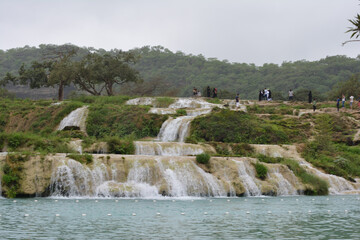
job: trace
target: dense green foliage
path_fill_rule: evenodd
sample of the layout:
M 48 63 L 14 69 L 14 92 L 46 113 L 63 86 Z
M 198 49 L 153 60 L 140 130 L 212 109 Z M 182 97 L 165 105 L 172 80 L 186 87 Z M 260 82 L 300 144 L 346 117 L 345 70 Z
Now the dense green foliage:
M 211 158 L 209 154 L 205 153 L 200 154 L 196 155 L 196 161 L 201 164 L 209 164 L 210 158 Z
M 275 120 L 267 120 L 258 118 L 257 116 L 241 112 L 237 112 L 224 109 L 222 110 L 215 110 L 208 116 L 196 118 L 191 124 L 191 134 L 190 138 L 196 139 L 199 141 L 212 141 L 219 142 L 238 143 L 279 144 L 300 141 L 305 137 L 304 132 L 299 130 L 304 129 L 308 126 L 297 119 Z
M 23 168 L 23 163 L 29 159 L 29 155 L 21 153 L 22 154 L 12 153 L 7 155 L 7 157 L 5 162 L 2 168 L 3 173 L 2 180 L 2 184 L 6 197 L 10 198 L 14 198 L 17 196 L 20 185 L 19 181 L 21 180 L 21 172 Z
M 149 107 L 145 106 L 134 106 L 124 105 L 106 104 L 104 105 L 92 104 L 89 109 L 90 110 L 87 121 L 87 132 L 89 136 L 93 136 L 97 138 L 103 138 L 111 136 L 124 137 L 128 135 L 133 135 L 137 138 L 151 136 L 153 137 L 157 135 L 163 122 L 167 119 L 167 116 L 162 115 L 148 114 Z
M 93 161 L 93 156 L 89 154 L 70 154 L 68 155 L 67 156 L 67 157 L 77 161 L 83 164 L 91 164 Z
M 108 149 L 109 153 L 120 154 L 134 154 L 135 152 L 135 147 L 133 141 L 134 139 L 131 137 L 129 137 L 121 139 L 117 137 L 111 137 L 107 139 Z
M 343 177 L 349 180 L 353 180 L 353 178 L 360 176 L 360 146 L 347 146 L 346 144 L 353 133 L 351 123 L 344 121 L 340 116 L 322 114 L 316 117 L 317 129 L 320 133 L 315 138 L 315 140 L 308 143 L 303 154 L 304 158 L 315 166 L 322 169 L 328 173 Z
M 328 193 L 328 183 L 324 180 L 314 175 L 309 173 L 303 168 L 299 165 L 299 163 L 294 160 L 290 159 L 278 158 L 269 157 L 264 155 L 258 155 L 258 160 L 267 163 L 280 163 L 286 165 L 289 169 L 293 171 L 296 176 L 299 177 L 302 182 L 305 186 L 306 188 L 304 193 L 307 195 L 327 195 Z
M 268 170 L 266 166 L 265 165 L 260 163 L 256 163 L 254 166 L 256 171 L 256 177 L 260 178 L 261 180 L 265 180 L 267 175 Z
M 207 86 L 219 88 L 219 97 L 226 96 L 234 96 L 238 92 L 242 99 L 257 99 L 259 90 L 267 87 L 273 91 L 274 99 L 281 100 L 290 88 L 296 91 L 302 89 L 314 91 L 313 97 L 320 99 L 322 95 L 330 91 L 335 84 L 347 80 L 354 74 L 359 72 L 360 66 L 359 58 L 354 59 L 343 56 L 337 56 L 327 57 L 318 61 L 309 62 L 304 60 L 293 62 L 285 62 L 280 65 L 270 63 L 260 66 L 244 63 L 231 63 L 225 60 L 221 61 L 214 58 L 207 59 L 201 55 L 187 55 L 179 51 L 175 53 L 161 46 L 153 47 L 146 46 L 131 51 L 141 56 L 135 67 L 144 79 L 144 83 L 137 87 L 126 85 L 118 90 L 125 94 L 133 93 L 140 95 L 161 95 L 168 94 L 182 96 L 191 96 L 193 86 L 204 90 Z M 0 79 L 4 77 L 7 72 L 17 73 L 22 63 L 29 66 L 32 61 L 41 61 L 43 56 L 54 45 L 41 45 L 37 48 L 26 46 L 22 48 L 10 49 L 6 51 L 0 50 Z M 78 54 L 74 59 L 79 60 L 88 53 L 88 48 L 79 48 Z M 105 50 L 101 49 L 97 51 L 104 55 Z M 136 88 L 138 91 L 133 92 Z
M 67 146 L 68 139 L 59 137 L 54 135 L 44 136 L 38 135 L 31 133 L 26 133 L 18 132 L 14 133 L 0 133 L 0 149 L 2 149 L 6 143 L 9 151 L 18 151 L 20 150 L 33 151 L 45 153 L 67 153 L 73 151 Z

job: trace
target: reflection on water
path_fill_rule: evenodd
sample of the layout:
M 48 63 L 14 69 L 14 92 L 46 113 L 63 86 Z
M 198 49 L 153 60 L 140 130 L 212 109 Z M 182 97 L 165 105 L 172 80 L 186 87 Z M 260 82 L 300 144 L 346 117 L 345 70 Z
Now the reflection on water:
M 32 199 L 17 199 L 16 203 L 8 199 L 0 199 L 0 233 L 1 239 L 100 239 L 264 239 L 327 239 L 331 238 L 352 239 L 358 239 L 360 235 L 360 196 L 336 196 L 314 197 L 296 196 L 294 197 L 220 198 L 194 199 L 159 199 L 155 200 L 149 199 L 79 199 L 77 203 L 75 199 L 48 199 L 37 198 L 37 202 Z

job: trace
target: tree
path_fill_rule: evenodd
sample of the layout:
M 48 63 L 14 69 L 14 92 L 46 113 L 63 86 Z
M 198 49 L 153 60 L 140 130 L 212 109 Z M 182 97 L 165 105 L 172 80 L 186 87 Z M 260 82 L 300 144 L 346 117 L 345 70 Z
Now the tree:
M 74 70 L 73 65 L 71 61 L 72 56 L 76 54 L 78 48 L 72 45 L 68 45 L 56 46 L 51 47 L 53 48 L 48 48 L 46 52 L 43 53 L 43 62 L 33 61 L 30 67 L 26 69 L 25 64 L 22 64 L 18 72 L 19 76 L 15 76 L 8 72 L 2 80 L 0 85 L 5 85 L 10 82 L 14 84 L 27 85 L 31 88 L 52 87 L 58 86 L 58 100 L 61 101 L 63 100 L 63 95 L 64 87 L 70 84 L 74 77 Z
M 334 100 L 338 97 L 341 97 L 343 93 L 346 97 L 352 96 L 356 97 L 360 95 L 360 74 L 354 74 L 351 78 L 345 81 L 341 82 L 340 82 L 334 86 L 330 94 L 329 95 L 330 98 Z
M 349 19 L 349 22 L 354 26 L 350 27 L 349 27 L 348 31 L 345 32 L 347 33 L 352 33 L 350 37 L 351 38 L 355 37 L 357 39 L 360 35 L 360 16 L 358 13 L 356 17 L 355 15 L 355 19 Z M 343 43 L 343 45 L 349 42 L 355 42 L 360 41 L 360 40 L 348 40 Z
M 136 54 L 132 52 L 125 52 L 118 50 L 114 50 L 103 55 L 96 53 L 89 53 L 77 66 L 74 83 L 82 89 L 94 95 L 100 95 L 105 88 L 107 95 L 111 96 L 114 95 L 114 86 L 130 82 L 137 82 L 141 80 L 140 76 L 138 71 L 134 69 L 131 65 L 136 63 L 138 58 Z

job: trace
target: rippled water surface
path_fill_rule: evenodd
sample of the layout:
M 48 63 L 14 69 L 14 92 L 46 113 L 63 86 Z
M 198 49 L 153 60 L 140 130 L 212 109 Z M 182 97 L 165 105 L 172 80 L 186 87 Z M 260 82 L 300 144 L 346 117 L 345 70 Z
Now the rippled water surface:
M 337 196 L 311 197 L 297 196 L 295 197 L 282 197 L 230 198 L 186 199 L 188 200 L 174 199 L 55 199 L 44 198 L 30 199 L 0 200 L 0 239 L 7 239 L 360 239 L 360 196 Z

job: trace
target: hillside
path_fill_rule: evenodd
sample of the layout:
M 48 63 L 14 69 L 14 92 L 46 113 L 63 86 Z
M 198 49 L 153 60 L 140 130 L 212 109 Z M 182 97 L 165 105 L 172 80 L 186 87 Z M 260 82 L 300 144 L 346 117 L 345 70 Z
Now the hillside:
M 159 194 L 169 196 L 241 196 L 305 194 L 314 195 L 354 193 L 360 189 L 360 151 L 359 142 L 360 116 L 358 111 L 345 108 L 338 113 L 332 103 L 323 102 L 318 104 L 318 109 L 314 114 L 310 104 L 282 102 L 260 102 L 242 101 L 238 109 L 232 100 L 215 100 L 204 98 L 134 98 L 126 96 L 104 97 L 88 96 L 58 103 L 48 100 L 19 100 L 1 99 L 0 116 L 0 161 L 2 168 L 2 190 L 6 196 L 47 196 L 52 194 L 64 196 L 78 196 L 99 194 L 103 196 L 155 196 Z M 102 192 L 94 191 L 101 185 Z
M 245 63 L 231 63 L 225 60 L 221 61 L 213 58 L 208 59 L 203 56 L 187 55 L 179 51 L 175 53 L 161 46 L 153 47 L 148 46 L 131 50 L 141 55 L 140 61 L 134 66 L 141 74 L 145 81 L 151 85 L 159 85 L 147 95 L 162 95 L 166 94 L 176 96 L 190 96 L 193 87 L 203 89 L 207 86 L 219 88 L 219 97 L 226 98 L 231 98 L 237 91 L 242 99 L 257 99 L 259 89 L 270 88 L 275 98 L 280 99 L 285 95 L 289 89 L 299 90 L 304 89 L 311 90 L 319 96 L 327 94 L 336 83 L 347 80 L 354 74 L 359 72 L 360 66 L 359 58 L 354 59 L 343 56 L 333 56 L 317 61 L 309 61 L 285 62 L 281 65 L 273 64 L 265 64 L 261 66 Z M 41 61 L 46 50 L 55 47 L 52 45 L 41 45 L 37 48 L 26 46 L 22 48 L 11 49 L 6 51 L 0 51 L 0 79 L 8 72 L 16 73 L 22 63 L 28 64 L 35 60 Z M 139 95 L 139 92 L 134 91 L 134 86 L 126 85 L 117 90 L 122 94 L 132 94 Z M 81 48 L 76 59 L 81 58 L 88 52 L 88 48 Z M 26 91 L 22 90 L 17 93 L 22 96 Z M 50 92 L 46 97 L 53 96 Z M 101 48 L 99 52 L 106 52 Z M 143 84 L 142 89 L 148 87 Z M 74 89 L 68 89 L 67 93 Z M 37 92 L 33 91 L 35 97 Z

